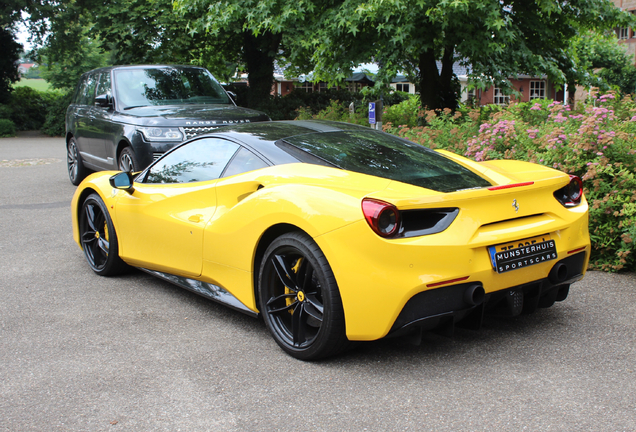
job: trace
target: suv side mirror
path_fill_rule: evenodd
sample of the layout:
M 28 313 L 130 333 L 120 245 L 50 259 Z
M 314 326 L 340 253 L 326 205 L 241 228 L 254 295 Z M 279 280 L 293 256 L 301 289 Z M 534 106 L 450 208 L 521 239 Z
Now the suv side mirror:
M 113 104 L 113 100 L 111 96 L 107 94 L 103 94 L 95 97 L 95 105 L 101 107 L 111 107 Z
M 121 172 L 114 175 L 109 178 L 109 182 L 112 187 L 118 189 L 124 190 L 132 192 L 133 188 L 133 177 L 132 173 L 128 172 Z

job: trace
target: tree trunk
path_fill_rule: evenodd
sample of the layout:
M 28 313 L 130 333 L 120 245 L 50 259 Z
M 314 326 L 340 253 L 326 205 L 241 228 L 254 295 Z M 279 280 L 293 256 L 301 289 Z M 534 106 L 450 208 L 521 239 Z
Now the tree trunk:
M 433 50 L 430 49 L 421 53 L 419 58 L 420 86 L 420 99 L 422 108 L 427 109 L 439 109 L 440 107 L 439 93 L 440 85 L 440 80 L 439 73 L 437 68 L 435 55 Z
M 453 111 L 457 109 L 458 103 L 458 97 L 461 90 L 458 80 L 453 71 L 454 57 L 454 47 L 446 47 L 442 59 L 442 69 L 440 79 L 441 82 L 440 93 L 441 108 L 449 108 Z M 459 85 L 459 89 L 456 87 Z
M 434 51 L 430 49 L 421 53 L 419 59 L 420 81 L 420 98 L 422 106 L 428 109 L 438 109 L 449 108 L 453 110 L 457 109 L 460 86 L 459 82 L 453 71 L 454 55 L 454 47 L 447 47 L 442 56 L 442 69 L 440 74 L 436 62 L 436 57 Z
M 249 84 L 248 103 L 248 107 L 257 107 L 259 104 L 268 99 L 271 93 L 273 81 L 274 61 L 277 54 L 282 36 L 281 34 L 274 34 L 267 32 L 256 36 L 250 31 L 245 31 L 244 35 L 243 54 L 249 76 L 248 80 Z

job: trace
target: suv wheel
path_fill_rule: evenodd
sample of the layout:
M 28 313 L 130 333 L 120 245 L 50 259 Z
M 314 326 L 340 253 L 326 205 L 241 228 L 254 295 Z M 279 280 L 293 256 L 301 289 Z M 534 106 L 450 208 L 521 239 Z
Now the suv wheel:
M 120 171 L 134 172 L 139 170 L 139 166 L 136 160 L 135 154 L 130 147 L 125 147 L 121 152 L 118 159 L 118 167 Z
M 76 186 L 80 184 L 87 174 L 87 170 L 84 166 L 80 156 L 75 138 L 70 138 L 67 147 L 67 167 L 71 183 Z

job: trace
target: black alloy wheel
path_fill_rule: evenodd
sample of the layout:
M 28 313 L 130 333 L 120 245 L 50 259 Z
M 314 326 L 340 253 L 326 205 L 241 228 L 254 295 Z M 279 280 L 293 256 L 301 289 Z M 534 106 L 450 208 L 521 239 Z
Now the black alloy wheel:
M 95 194 L 91 194 L 83 203 L 79 217 L 79 225 L 81 244 L 87 261 L 94 272 L 102 276 L 109 276 L 122 273 L 126 269 L 126 265 L 121 259 L 118 254 L 118 242 L 113 224 L 105 205 L 99 195 Z
M 120 171 L 131 172 L 135 172 L 139 170 L 139 167 L 134 153 L 131 147 L 125 147 L 121 152 L 118 159 L 118 167 Z
M 323 253 L 314 241 L 304 233 L 295 232 L 286 234 L 278 238 L 268 247 L 261 265 L 259 276 L 259 293 L 260 309 L 269 330 L 281 348 L 293 357 L 303 360 L 313 360 L 336 354 L 344 349 L 349 343 L 346 337 L 343 307 L 334 275 Z
M 76 186 L 80 184 L 82 180 L 86 177 L 87 173 L 86 169 L 83 165 L 77 146 L 75 138 L 70 138 L 67 147 L 67 167 L 71 183 Z

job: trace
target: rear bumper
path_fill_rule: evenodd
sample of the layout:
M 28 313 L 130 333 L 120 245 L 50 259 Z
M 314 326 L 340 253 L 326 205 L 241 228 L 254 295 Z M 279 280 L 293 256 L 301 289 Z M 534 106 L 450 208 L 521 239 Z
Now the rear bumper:
M 486 294 L 475 301 L 474 289 L 482 287 L 480 282 L 458 284 L 425 291 L 415 295 L 408 301 L 398 316 L 387 336 L 397 336 L 407 334 L 416 329 L 427 330 L 440 328 L 447 332 L 452 331 L 455 325 L 465 328 L 479 329 L 485 312 L 503 316 L 515 316 L 521 313 L 533 313 L 537 308 L 552 306 L 555 301 L 564 301 L 569 293 L 570 284 L 581 279 L 584 273 L 584 267 L 587 263 L 586 252 L 581 252 L 556 262 L 547 278 L 542 279 Z
M 469 218 L 458 218 L 448 230 L 438 234 L 407 239 L 386 240 L 374 234 L 363 220 L 314 238 L 330 263 L 340 290 L 345 315 L 347 336 L 351 340 L 375 340 L 397 332 L 412 322 L 427 319 L 430 323 L 419 323 L 426 327 L 432 327 L 437 315 L 450 314 L 455 322 L 461 322 L 472 308 L 457 306 L 453 301 L 455 295 L 436 297 L 428 292 L 452 293 L 451 287 L 461 284 L 482 286 L 484 291 L 484 307 L 493 307 L 499 297 L 516 290 L 523 289 L 526 308 L 533 302 L 525 294 L 539 290 L 540 299 L 553 287 L 567 285 L 583 276 L 587 268 L 590 251 L 587 208 L 585 203 L 573 210 L 564 210 L 539 220 L 529 218 L 507 225 L 495 233 L 476 235 Z M 548 233 L 556 243 L 557 259 L 502 273 L 495 272 L 487 247 L 505 242 L 530 238 Z M 562 281 L 552 282 L 549 274 L 557 264 L 572 260 L 575 255 L 577 263 Z M 409 302 L 417 303 L 424 312 L 410 313 Z M 404 318 L 409 313 L 413 318 Z

